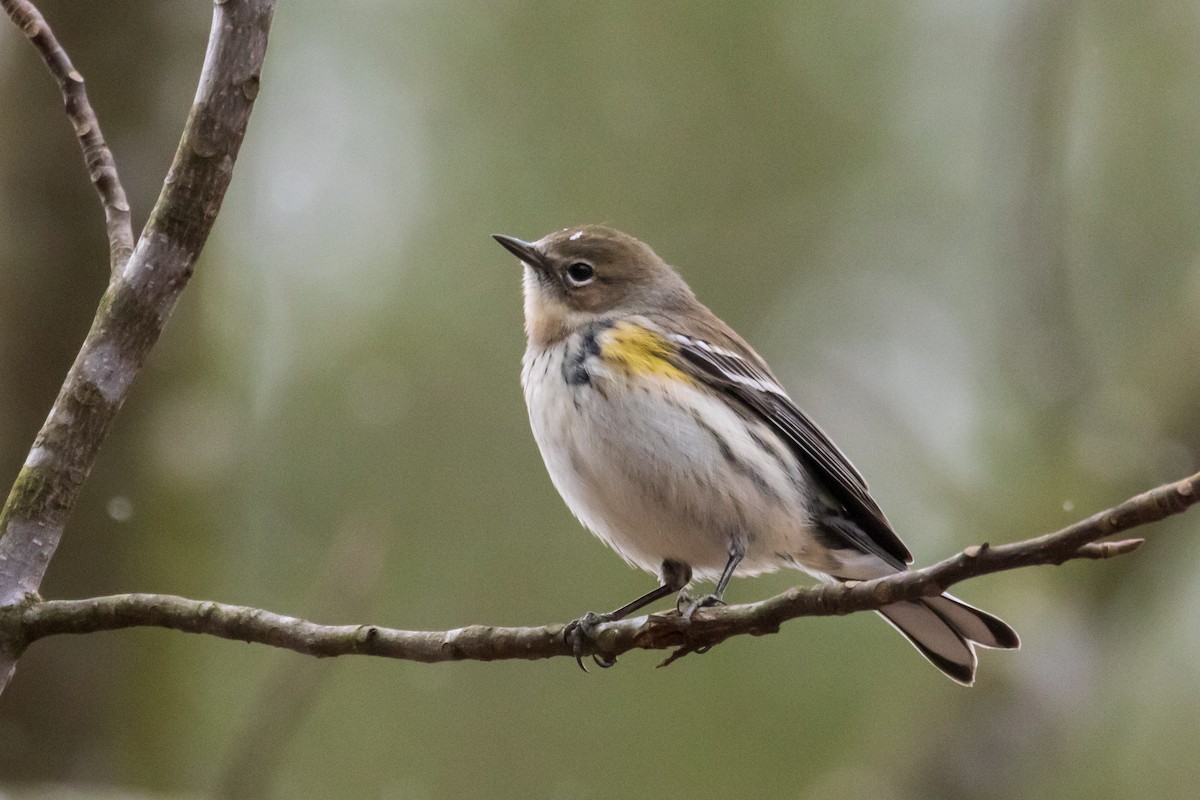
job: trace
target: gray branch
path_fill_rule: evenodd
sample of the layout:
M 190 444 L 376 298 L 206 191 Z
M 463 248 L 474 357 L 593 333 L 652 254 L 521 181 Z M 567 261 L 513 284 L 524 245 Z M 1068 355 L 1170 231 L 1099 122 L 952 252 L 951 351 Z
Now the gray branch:
M 107 217 L 114 272 L 90 331 L 0 513 L 0 691 L 6 685 L 18 657 L 33 642 L 52 635 L 152 626 L 265 644 L 316 656 L 365 654 L 419 661 L 533 659 L 570 655 L 559 625 L 523 628 L 476 626 L 437 632 L 395 630 L 372 625 L 327 626 L 262 610 L 162 595 L 133 594 L 73 601 L 44 601 L 36 593 L 80 490 L 112 421 L 187 282 L 220 207 L 257 93 L 274 0 L 216 0 L 212 30 L 196 99 L 174 161 L 150 220 L 130 255 L 128 205 L 80 78 L 38 11 L 26 0 L 0 0 L 2 6 L 38 49 L 59 83 Z M 1155 489 L 1053 534 L 1002 546 L 977 545 L 932 566 L 871 581 L 793 589 L 758 603 L 702 610 L 688 621 L 676 612 L 638 617 L 600 626 L 595 652 L 608 660 L 635 649 L 675 649 L 665 663 L 739 635 L 776 633 L 784 622 L 798 617 L 836 615 L 877 609 L 892 602 L 935 594 L 963 580 L 996 572 L 1086 558 L 1106 558 L 1134 551 L 1143 540 L 1101 541 L 1109 536 L 1182 512 L 1200 499 L 1199 474 Z
M 1140 538 L 1101 542 L 1104 538 L 1180 513 L 1200 500 L 1199 474 L 1157 488 L 1054 533 L 1002 546 L 977 545 L 932 566 L 870 581 L 792 589 L 762 602 L 699 610 L 689 622 L 674 611 L 604 624 L 596 639 L 596 653 L 610 660 L 634 649 L 676 649 L 664 664 L 688 653 L 709 648 L 739 634 L 764 635 L 777 632 L 783 622 L 800 617 L 840 615 L 877 609 L 892 602 L 936 594 L 968 578 L 1037 565 L 1056 565 L 1076 559 L 1103 559 L 1132 552 L 1144 542 Z M 539 659 L 573 654 L 563 639 L 563 624 L 518 628 L 475 625 L 449 631 L 409 631 L 364 624 L 335 626 L 320 624 L 259 609 L 165 595 L 129 594 L 91 599 L 48 601 L 31 598 L 21 607 L 0 610 L 0 641 L 16 652 L 43 637 L 139 627 L 159 627 L 284 648 L 311 656 L 370 655 L 423 662 L 468 660 Z
M 103 137 L 97 117 L 88 100 L 82 75 L 74 66 L 39 10 L 29 0 L 0 0 L 0 5 L 35 47 L 58 84 L 63 97 L 66 113 L 78 139 L 90 178 L 98 194 L 105 214 L 110 253 L 111 270 L 115 275 L 124 268 L 132 253 L 134 242 L 129 205 L 117 172 L 114 158 Z
M 113 275 L 90 330 L 0 514 L 0 607 L 14 605 L 36 592 L 111 423 L 125 401 L 132 382 L 160 334 L 190 276 L 224 198 L 257 92 L 275 0 L 217 0 L 206 56 L 195 99 L 170 171 L 148 222 L 127 263 Z M 107 210 L 120 211 L 114 203 L 126 204 L 114 168 L 76 74 L 39 13 L 25 0 L 0 0 L 3 6 L 42 52 L 56 77 L 66 69 L 67 108 L 90 160 L 90 143 L 100 142 L 102 177 L 96 182 Z M 0 691 L 7 683 L 15 663 L 13 655 L 0 646 Z

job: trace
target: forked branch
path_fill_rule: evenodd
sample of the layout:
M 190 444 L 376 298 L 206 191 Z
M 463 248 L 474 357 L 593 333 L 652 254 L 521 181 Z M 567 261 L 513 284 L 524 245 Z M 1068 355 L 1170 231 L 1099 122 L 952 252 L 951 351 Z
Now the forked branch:
M 572 655 L 560 625 L 520 628 L 478 626 L 435 632 L 394 630 L 371 625 L 326 626 L 262 610 L 161 595 L 134 594 L 70 601 L 44 601 L 36 592 L 101 444 L 136 375 L 187 282 L 222 202 L 256 95 L 275 0 L 216 0 L 212 30 L 196 99 L 164 188 L 141 237 L 133 247 L 128 204 L 80 77 L 43 18 L 28 0 L 0 0 L 1 6 L 31 40 L 58 81 L 106 216 L 114 274 L 88 335 L 0 513 L 0 691 L 8 681 L 17 658 L 33 642 L 51 635 L 154 626 L 280 647 L 315 656 L 366 654 L 418 661 L 532 659 Z M 1138 548 L 1142 539 L 1100 540 L 1183 511 L 1200 499 L 1200 474 L 1155 489 L 1053 534 L 1002 546 L 977 545 L 929 567 L 871 581 L 793 589 L 758 603 L 700 610 L 690 621 L 673 612 L 629 619 L 600 626 L 595 652 L 607 660 L 635 649 L 677 649 L 669 661 L 742 634 L 761 635 L 776 632 L 784 622 L 798 617 L 846 614 L 935 593 L 973 577 L 1030 566 L 1120 555 Z
M 0 607 L 18 605 L 37 590 L 61 538 L 62 532 L 111 424 L 126 399 L 133 380 L 159 336 L 193 270 L 223 200 L 257 92 L 275 0 L 217 0 L 206 56 L 195 100 L 173 162 L 149 221 L 130 255 L 128 205 L 80 78 L 40 13 L 27 0 L 0 0 L 0 4 L 32 41 L 63 88 L 66 105 L 105 208 L 115 269 L 89 332 L 0 512 Z M 0 692 L 6 685 L 15 664 L 15 654 L 0 638 Z

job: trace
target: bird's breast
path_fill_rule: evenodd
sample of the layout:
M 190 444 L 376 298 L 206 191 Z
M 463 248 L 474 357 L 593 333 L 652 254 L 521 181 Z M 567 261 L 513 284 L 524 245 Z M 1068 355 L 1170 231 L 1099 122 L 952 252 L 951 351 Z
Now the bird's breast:
M 718 575 L 728 556 L 731 541 L 739 536 L 751 544 L 745 572 L 761 572 L 779 567 L 777 553 L 801 548 L 807 516 L 803 470 L 780 455 L 784 448 L 778 443 L 772 453 L 762 449 L 773 433 L 748 421 L 719 396 L 680 373 L 640 331 L 614 327 L 576 334 L 554 348 L 529 348 L 524 359 L 522 381 L 534 436 L 555 486 L 581 522 L 633 564 L 653 572 L 669 557 L 691 565 L 699 578 Z

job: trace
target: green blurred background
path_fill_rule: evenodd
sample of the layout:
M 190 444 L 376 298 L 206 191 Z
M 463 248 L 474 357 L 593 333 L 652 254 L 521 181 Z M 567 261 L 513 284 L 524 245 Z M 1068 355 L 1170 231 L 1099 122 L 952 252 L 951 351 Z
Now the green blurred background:
M 644 238 L 768 358 L 796 398 L 848 452 L 923 565 L 976 541 L 1001 542 L 1049 531 L 1197 468 L 1200 436 L 1200 19 L 1195 2 L 461 2 L 291 3 L 278 8 L 260 96 L 227 201 L 192 283 L 113 429 L 43 587 L 50 598 L 151 590 L 253 605 L 324 621 L 439 629 L 473 623 L 544 624 L 615 606 L 652 585 L 581 530 L 554 492 L 529 433 L 517 378 L 523 344 L 517 263 L 488 238 L 495 231 L 531 238 L 579 221 L 607 222 Z M 1187 796 L 1200 781 L 1199 517 L 1195 512 L 1144 530 L 1151 540 L 1135 557 L 1002 574 L 961 586 L 958 593 L 1006 617 L 1024 636 L 1020 653 L 983 652 L 979 685 L 967 691 L 944 679 L 874 615 L 793 621 L 776 637 L 736 640 L 658 671 L 659 653 L 630 654 L 614 669 L 585 676 L 570 662 L 423 665 L 362 658 L 316 661 L 286 652 L 153 629 L 44 640 L 28 651 L 0 705 L 0 797 L 548 798 L 663 797 L 1083 798 Z M 107 279 L 103 221 L 53 84 L 23 36 L 0 24 L 0 478 L 14 477 L 82 338 Z M 86 79 L 140 224 L 156 197 L 193 95 L 211 12 L 207 3 L 46 1 L 41 6 Z M 793 574 L 734 582 L 730 600 L 760 599 L 803 579 Z

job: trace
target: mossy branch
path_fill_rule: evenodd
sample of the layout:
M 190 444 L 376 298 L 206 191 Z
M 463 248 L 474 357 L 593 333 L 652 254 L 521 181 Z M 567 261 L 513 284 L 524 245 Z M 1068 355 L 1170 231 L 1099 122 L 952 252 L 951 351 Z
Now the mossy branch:
M 113 420 L 126 399 L 133 380 L 159 336 L 193 270 L 223 200 L 257 94 L 275 0 L 216 0 L 208 47 L 195 99 L 164 186 L 144 231 L 129 254 L 128 206 L 113 162 L 78 75 L 41 14 L 26 0 L 0 0 L 1 6 L 31 40 L 61 85 L 68 115 L 74 125 L 106 213 L 114 271 L 86 339 L 0 513 L 0 606 L 14 606 L 36 591 L 61 538 L 63 529 Z M 10 678 L 15 660 L 0 638 L 0 691 Z

